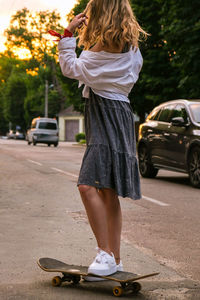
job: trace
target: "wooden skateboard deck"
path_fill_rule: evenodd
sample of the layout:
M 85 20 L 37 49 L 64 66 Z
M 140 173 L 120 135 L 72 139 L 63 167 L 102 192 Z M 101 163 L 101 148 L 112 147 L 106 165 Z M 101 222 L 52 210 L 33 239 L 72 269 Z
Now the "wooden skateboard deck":
M 153 273 L 144 275 L 140 275 L 129 272 L 119 271 L 111 275 L 107 276 L 102 276 L 88 273 L 88 267 L 75 265 L 70 265 L 58 260 L 50 258 L 40 258 L 37 263 L 41 269 L 47 272 L 58 272 L 62 273 L 62 277 L 57 276 L 52 279 L 52 286 L 60 286 L 62 283 L 67 281 L 76 284 L 80 282 L 80 280 L 86 276 L 89 276 L 114 281 L 120 283 L 121 286 L 117 286 L 113 288 L 113 295 L 120 297 L 124 291 L 131 291 L 135 294 L 141 290 L 141 285 L 138 280 L 158 275 L 160 273 Z

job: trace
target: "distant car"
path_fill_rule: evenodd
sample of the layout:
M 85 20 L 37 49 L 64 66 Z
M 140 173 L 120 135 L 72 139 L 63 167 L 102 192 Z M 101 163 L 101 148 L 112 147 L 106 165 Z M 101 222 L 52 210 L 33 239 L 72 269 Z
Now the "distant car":
M 9 132 L 7 134 L 7 138 L 10 139 L 14 139 L 15 137 L 16 131 L 14 130 L 9 130 Z
M 143 177 L 150 178 L 155 177 L 160 169 L 165 169 L 189 174 L 190 181 L 193 186 L 200 188 L 200 100 L 175 100 L 166 102 L 154 108 L 152 112 L 147 116 L 145 123 L 141 124 L 139 128 L 138 150 L 139 166 L 140 173 Z
M 32 142 L 34 146 L 39 143 L 44 143 L 48 145 L 49 147 L 52 143 L 56 148 L 58 145 L 58 138 L 59 140 L 58 133 L 58 127 L 57 120 L 50 118 L 42 118 L 38 117 L 33 119 L 31 125 L 31 129 L 28 129 L 26 138 L 29 146 Z
M 25 137 L 24 133 L 21 132 L 17 130 L 15 134 L 14 139 L 18 139 L 23 140 L 25 139 Z

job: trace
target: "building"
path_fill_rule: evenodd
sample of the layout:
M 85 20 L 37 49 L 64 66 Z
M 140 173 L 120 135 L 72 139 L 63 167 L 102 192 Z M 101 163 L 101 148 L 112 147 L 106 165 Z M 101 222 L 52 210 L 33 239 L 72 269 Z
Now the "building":
M 79 133 L 85 132 L 84 127 L 84 115 L 79 112 L 75 111 L 74 110 L 73 105 L 72 105 L 58 114 L 59 120 L 59 140 L 62 141 L 75 141 L 75 136 L 78 132 Z M 136 140 L 138 137 L 139 120 L 138 116 L 134 114 L 135 124 Z
M 84 116 L 80 112 L 74 111 L 73 105 L 62 111 L 58 114 L 59 128 L 59 140 L 62 141 L 75 141 L 75 135 L 78 133 L 84 132 Z

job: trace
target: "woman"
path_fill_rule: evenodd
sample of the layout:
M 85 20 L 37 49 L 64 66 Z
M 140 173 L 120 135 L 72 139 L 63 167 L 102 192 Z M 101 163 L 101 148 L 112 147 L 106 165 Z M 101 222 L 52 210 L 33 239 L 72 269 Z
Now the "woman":
M 67 28 L 58 45 L 59 53 L 59 61 L 63 75 L 72 78 L 79 80 L 79 86 L 84 85 L 83 96 L 85 100 L 85 125 L 87 148 L 83 160 L 78 181 L 78 186 L 82 200 L 84 204 L 90 224 L 97 241 L 98 251 L 96 258 L 87 270 L 91 273 L 102 275 L 109 275 L 123 269 L 122 263 L 120 259 L 120 247 L 122 220 L 120 204 L 118 196 L 129 197 L 136 200 L 141 198 L 137 159 L 136 154 L 133 112 L 129 102 L 128 95 L 138 78 L 142 65 L 143 60 L 138 46 L 139 34 L 147 35 L 137 22 L 128 0 L 90 0 L 85 11 L 74 18 Z M 75 52 L 76 40 L 73 36 L 75 29 L 79 29 L 79 45 L 84 47 L 84 51 L 78 59 Z M 87 280 L 96 280 L 91 277 Z

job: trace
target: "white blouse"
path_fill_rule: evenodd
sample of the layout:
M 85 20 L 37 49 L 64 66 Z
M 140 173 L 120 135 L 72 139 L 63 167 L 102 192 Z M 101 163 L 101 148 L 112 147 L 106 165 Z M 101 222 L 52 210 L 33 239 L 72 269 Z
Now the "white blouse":
M 75 51 L 76 47 L 76 38 L 73 37 L 69 38 L 67 37 L 60 40 L 58 45 L 59 53 L 59 61 L 63 75 L 70 78 L 79 80 L 79 88 L 82 84 L 86 84 L 83 93 L 83 97 L 88 98 L 89 96 L 89 87 L 97 94 L 103 97 L 114 100 L 119 100 L 129 102 L 128 95 L 139 77 L 139 73 L 142 67 L 143 59 L 140 50 L 135 48 L 125 53 L 111 53 L 103 51 L 97 52 L 89 51 L 83 51 L 78 59 Z

